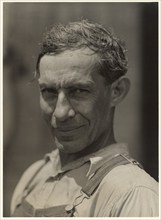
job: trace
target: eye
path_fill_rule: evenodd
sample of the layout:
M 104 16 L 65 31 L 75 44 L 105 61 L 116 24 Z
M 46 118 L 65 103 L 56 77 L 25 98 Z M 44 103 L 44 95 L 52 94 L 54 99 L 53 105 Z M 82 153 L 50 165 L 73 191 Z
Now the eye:
M 51 100 L 57 98 L 57 96 L 58 94 L 56 89 L 50 88 L 43 88 L 45 89 L 41 89 L 41 93 L 44 99 L 47 100 Z
M 81 88 L 72 88 L 72 90 L 71 88 L 69 92 L 70 96 L 75 97 L 82 97 L 86 96 L 89 92 L 89 90 Z

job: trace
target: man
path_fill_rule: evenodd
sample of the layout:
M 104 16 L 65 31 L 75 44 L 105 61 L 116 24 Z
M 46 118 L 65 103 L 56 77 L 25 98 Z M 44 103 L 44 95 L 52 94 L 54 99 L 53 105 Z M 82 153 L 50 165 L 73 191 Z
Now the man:
M 130 84 L 128 79 L 124 76 L 127 71 L 127 61 L 125 55 L 125 50 L 120 41 L 100 25 L 83 20 L 83 21 L 70 23 L 66 26 L 59 25 L 54 27 L 45 34 L 40 54 L 37 63 L 37 72 L 40 89 L 40 104 L 44 117 L 47 122 L 54 137 L 57 149 L 51 153 L 46 155 L 43 159 L 33 164 L 23 175 L 14 193 L 11 206 L 11 212 L 12 216 L 23 217 L 38 217 L 42 216 L 55 217 L 65 216 L 84 217 L 145 217 L 158 216 L 158 183 L 144 171 L 139 163 L 130 158 L 126 144 L 116 142 L 113 129 L 113 123 L 115 108 L 123 99 L 126 95 L 129 89 Z

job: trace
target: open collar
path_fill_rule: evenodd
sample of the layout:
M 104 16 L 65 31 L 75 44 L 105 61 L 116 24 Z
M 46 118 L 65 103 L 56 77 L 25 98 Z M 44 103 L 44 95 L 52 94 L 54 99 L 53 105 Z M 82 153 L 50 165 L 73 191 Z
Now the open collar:
M 89 162 L 89 168 L 87 174 L 86 174 L 89 180 L 93 175 L 104 163 L 109 161 L 110 160 L 118 154 L 128 154 L 128 148 L 127 144 L 123 143 L 117 143 L 108 146 L 97 151 L 88 155 L 82 157 L 73 161 L 62 167 L 61 165 L 59 153 L 59 150 L 57 149 L 48 154 L 45 155 L 45 160 L 47 161 L 51 161 L 51 163 L 53 164 L 54 170 L 57 172 L 54 172 L 54 176 L 55 176 L 80 167 L 86 163 Z

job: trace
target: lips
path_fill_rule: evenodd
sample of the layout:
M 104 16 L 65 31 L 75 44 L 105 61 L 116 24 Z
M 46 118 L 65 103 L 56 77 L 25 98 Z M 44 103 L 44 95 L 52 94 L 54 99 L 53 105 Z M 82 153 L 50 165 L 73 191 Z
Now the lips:
M 59 132 L 68 132 L 75 131 L 85 126 L 86 125 L 83 125 L 79 126 L 71 126 L 67 127 L 63 126 L 64 127 L 58 127 L 56 130 Z
M 54 134 L 61 143 L 68 142 L 79 139 L 86 134 L 83 133 L 86 132 L 85 126 L 87 125 L 82 125 L 80 126 L 58 126 L 58 128 L 54 129 Z

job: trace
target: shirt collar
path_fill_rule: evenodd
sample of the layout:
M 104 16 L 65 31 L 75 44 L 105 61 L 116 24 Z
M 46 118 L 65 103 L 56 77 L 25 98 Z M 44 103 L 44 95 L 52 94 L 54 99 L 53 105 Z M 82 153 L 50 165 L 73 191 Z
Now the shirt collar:
M 48 154 L 45 155 L 45 160 L 47 161 L 51 161 L 55 171 L 56 169 L 56 175 L 60 173 L 64 173 L 64 172 L 78 168 L 84 164 L 88 162 L 90 162 L 89 169 L 87 173 L 87 176 L 90 180 L 90 178 L 102 165 L 105 161 L 109 161 L 110 160 L 118 154 L 124 154 L 124 153 L 128 154 L 128 148 L 127 144 L 123 143 L 115 143 L 117 144 L 113 144 L 99 150 L 95 152 L 78 159 L 62 167 L 61 166 L 60 158 L 59 154 L 59 150 L 57 149 Z

